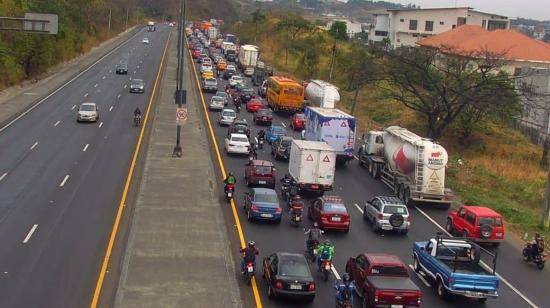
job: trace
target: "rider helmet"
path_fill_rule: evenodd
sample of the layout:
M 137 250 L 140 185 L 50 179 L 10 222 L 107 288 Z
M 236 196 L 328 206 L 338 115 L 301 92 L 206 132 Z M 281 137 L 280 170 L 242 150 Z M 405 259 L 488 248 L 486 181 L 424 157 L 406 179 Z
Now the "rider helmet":
M 234 173 L 230 172 L 229 171 L 228 176 L 233 176 L 233 174 Z
M 255 246 L 255 242 L 253 241 L 249 241 L 248 244 L 248 246 L 252 248 L 253 247 Z
M 351 278 L 349 274 L 348 273 L 344 273 L 342 277 L 342 280 L 345 285 L 349 285 L 351 282 Z
M 315 221 L 313 224 L 314 229 L 315 228 L 318 228 L 318 222 Z
M 330 245 L 331 243 L 329 239 L 325 239 L 324 244 L 326 245 Z

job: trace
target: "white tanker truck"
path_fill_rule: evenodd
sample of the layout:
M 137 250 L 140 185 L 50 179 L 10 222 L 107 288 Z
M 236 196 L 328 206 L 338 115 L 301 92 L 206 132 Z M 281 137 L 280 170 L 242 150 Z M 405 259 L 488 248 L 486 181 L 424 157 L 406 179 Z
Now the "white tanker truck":
M 394 190 L 395 194 L 409 206 L 411 201 L 436 204 L 448 208 L 452 202 L 453 196 L 452 191 L 445 187 L 445 170 L 448 159 L 447 151 L 440 145 L 428 139 L 420 137 L 404 128 L 396 126 L 391 126 L 382 131 L 370 131 L 363 139 L 364 143 L 360 149 L 359 158 L 360 164 L 367 167 L 369 174 L 375 178 L 380 179 L 387 185 Z
M 305 90 L 305 99 L 315 106 L 318 106 L 322 108 L 335 108 L 335 106 L 340 100 L 340 96 L 337 87 L 327 82 L 320 80 L 311 80 L 308 84 Z

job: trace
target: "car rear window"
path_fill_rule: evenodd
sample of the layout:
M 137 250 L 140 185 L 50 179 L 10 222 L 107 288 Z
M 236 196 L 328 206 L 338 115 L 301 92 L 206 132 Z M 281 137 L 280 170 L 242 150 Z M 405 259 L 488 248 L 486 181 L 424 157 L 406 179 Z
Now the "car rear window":
M 305 278 L 309 278 L 310 274 L 308 266 L 302 262 L 300 262 L 296 260 L 287 260 L 289 261 L 284 261 L 280 263 L 279 269 L 279 273 L 277 273 L 281 276 L 288 276 Z
M 327 211 L 334 212 L 347 213 L 346 207 L 342 204 L 332 203 L 325 203 L 324 206 L 324 210 Z
M 270 174 L 272 171 L 272 167 L 266 166 L 259 166 L 255 167 L 255 173 L 262 174 Z
M 296 114 L 295 118 L 296 116 L 296 119 L 302 120 L 305 119 L 305 115 L 303 114 Z
M 384 209 L 384 213 L 387 214 L 394 214 L 407 215 L 407 211 L 405 207 L 399 206 L 385 206 Z
M 284 128 L 277 126 L 273 126 L 272 129 L 273 132 L 276 133 L 283 134 L 285 132 Z
M 502 221 L 500 218 L 488 217 L 479 217 L 478 222 L 478 226 L 484 225 L 487 224 L 492 226 L 496 226 L 498 227 L 502 226 Z
M 236 113 L 232 111 L 224 111 L 222 114 L 223 116 L 234 117 L 236 116 Z
M 235 136 L 233 137 L 232 137 L 231 141 L 238 142 L 248 142 L 247 138 Z
M 236 130 L 247 130 L 248 128 L 248 126 L 243 124 L 237 124 L 234 126 Z
M 404 267 L 400 266 L 373 266 L 371 270 L 371 274 L 375 275 L 386 276 L 408 276 L 408 272 L 407 271 Z
M 257 193 L 255 196 L 255 197 L 254 201 L 258 202 L 267 203 L 277 203 L 278 205 L 278 200 L 277 195 L 273 194 L 267 194 Z

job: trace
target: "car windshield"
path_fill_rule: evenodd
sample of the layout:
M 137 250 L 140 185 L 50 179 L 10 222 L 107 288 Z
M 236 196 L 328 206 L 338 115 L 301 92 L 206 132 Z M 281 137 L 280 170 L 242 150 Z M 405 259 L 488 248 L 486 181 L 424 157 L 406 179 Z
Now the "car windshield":
M 246 88 L 242 89 L 242 91 L 244 94 L 251 95 L 254 93 L 254 90 L 250 88 Z
M 127 66 L 127 64 L 118 64 L 118 67 L 121 68 L 126 68 Z
M 478 226 L 484 225 L 487 224 L 493 226 L 498 226 L 498 227 L 502 226 L 502 222 L 500 218 L 488 217 L 479 217 L 478 222 Z
M 407 271 L 404 267 L 400 266 L 373 266 L 371 270 L 371 274 L 375 275 L 386 276 L 408 276 L 408 272 Z
M 216 85 L 217 83 L 217 81 L 213 79 L 208 79 L 204 81 L 206 82 L 205 83 L 209 85 Z
M 234 81 L 242 81 L 242 77 L 238 76 L 234 76 L 232 77 Z
M 385 206 L 384 209 L 384 213 L 387 214 L 394 214 L 407 215 L 407 211 L 405 207 L 401 206 Z
M 143 83 L 143 81 L 139 79 L 135 79 L 133 80 L 132 81 L 132 85 L 142 85 Z
M 285 132 L 284 128 L 279 126 L 272 126 L 272 132 L 275 134 L 284 134 Z
M 347 213 L 346 207 L 342 204 L 332 203 L 325 203 L 324 206 L 324 211 L 334 212 Z
M 256 192 L 254 201 L 256 202 L 269 203 L 274 203 L 278 204 L 278 199 L 276 194 L 258 193 L 257 194 Z
M 272 170 L 272 167 L 268 166 L 256 166 L 255 169 L 255 173 L 262 174 L 270 174 Z
M 248 128 L 249 127 L 245 124 L 240 123 L 238 124 L 237 124 L 234 126 L 236 130 L 247 130 Z
M 305 278 L 309 278 L 310 274 L 309 267 L 305 264 L 304 263 L 299 261 L 299 260 L 292 259 L 290 260 L 286 260 L 280 263 L 278 275 L 283 276 L 298 277 Z
M 224 116 L 229 117 L 236 117 L 236 113 L 233 111 L 225 111 L 221 114 Z
M 95 111 L 95 107 L 96 106 L 87 104 L 85 105 L 81 105 L 80 110 L 83 111 Z
M 231 139 L 231 141 L 236 142 L 246 142 L 244 143 L 248 142 L 248 139 L 244 137 L 233 136 Z
M 226 97 L 226 93 L 224 92 L 216 92 L 216 96 L 218 96 L 224 98 Z
M 226 69 L 226 70 L 230 71 L 234 71 L 237 69 L 232 65 L 228 65 Z
M 212 96 L 212 101 L 224 102 L 224 98 L 222 97 L 214 96 L 213 98 Z

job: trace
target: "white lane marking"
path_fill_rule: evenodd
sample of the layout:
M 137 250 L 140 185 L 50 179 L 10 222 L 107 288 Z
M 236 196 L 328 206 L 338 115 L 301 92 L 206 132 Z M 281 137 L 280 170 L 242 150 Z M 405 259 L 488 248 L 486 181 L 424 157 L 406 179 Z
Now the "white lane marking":
M 98 86 L 97 82 L 94 86 L 94 88 L 98 87 Z
M 84 97 L 88 97 L 89 93 L 86 93 L 85 92 Z
M 59 119 L 54 125 L 54 127 L 58 126 L 60 123 Z
M 112 70 L 109 70 L 109 73 L 112 73 Z
M 520 291 L 498 273 L 495 273 L 498 278 L 518 295 L 532 307 L 534 308 L 538 308 L 538 306 Z M 440 225 L 432 218 L 426 213 L 424 211 L 417 207 L 415 207 L 417 211 L 423 215 L 425 217 L 437 227 L 450 237 L 454 237 L 450 234 Z M 486 270 L 491 272 L 492 268 L 485 263 L 484 261 L 480 261 L 480 263 Z
M 364 214 L 364 212 L 362 208 L 356 203 L 354 203 L 354 206 L 358 209 L 361 214 Z
M 112 111 L 113 107 L 114 106 L 110 106 L 109 111 L 110 113 Z
M 281 121 L 281 125 L 286 128 L 286 124 L 282 122 Z
M 70 176 L 68 175 L 66 175 L 60 184 L 59 187 L 63 187 L 66 183 Z
M 99 129 L 100 128 L 103 126 L 103 122 L 102 121 L 99 125 Z
M 106 77 L 107 76 L 103 76 L 102 79 L 105 79 Z
M 8 172 L 3 173 L 0 177 L 0 181 L 2 181 L 8 174 Z
M 71 109 L 72 110 L 74 110 L 76 107 L 76 105 L 73 105 Z
M 141 67 L 139 65 L 135 68 L 139 69 Z
M 117 97 L 118 100 L 121 96 L 121 94 L 118 94 Z
M 134 69 L 133 74 L 136 74 L 136 70 L 135 71 Z
M 22 113 L 17 117 L 5 125 L 0 129 L 0 133 L 6 129 L 21 118 L 27 114 L 35 108 L 51 97 L 87 72 L 101 61 L 115 52 L 123 46 L 127 44 L 130 40 L 140 34 L 137 31 L 133 36 L 109 52 L 104 55 L 84 70 L 71 79 L 51 93 L 47 96 L 43 98 L 35 104 Z
M 337 280 L 340 280 L 341 278 L 339 274 L 333 264 L 331 264 L 331 269 L 334 275 Z
M 36 230 L 38 226 L 38 224 L 34 224 L 33 227 L 32 227 L 23 241 L 23 243 L 27 243 L 30 239 L 33 234 Z
M 124 85 L 124 88 L 127 88 L 127 85 Z
M 30 150 L 32 150 L 40 143 L 36 142 L 30 147 Z
M 359 160 L 359 158 L 355 155 L 353 155 L 353 158 L 357 160 Z
M 258 143 L 258 139 L 259 138 L 255 137 L 255 142 Z
M 88 149 L 89 145 L 90 144 L 86 144 L 83 149 L 82 151 L 84 152 Z
M 431 286 L 422 275 L 414 270 L 413 266 L 409 264 L 410 265 L 408 265 L 411 270 L 412 270 L 412 272 L 416 274 L 416 275 L 424 284 L 425 285 L 430 288 Z

